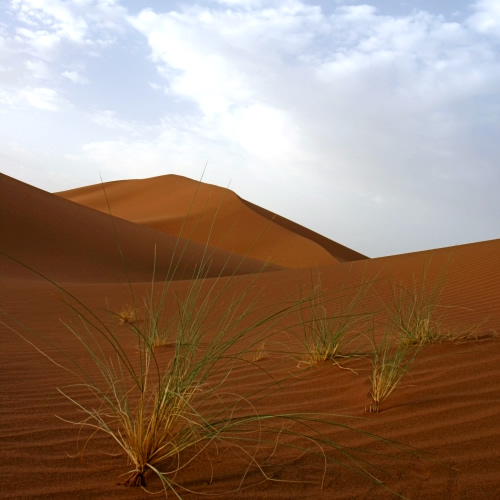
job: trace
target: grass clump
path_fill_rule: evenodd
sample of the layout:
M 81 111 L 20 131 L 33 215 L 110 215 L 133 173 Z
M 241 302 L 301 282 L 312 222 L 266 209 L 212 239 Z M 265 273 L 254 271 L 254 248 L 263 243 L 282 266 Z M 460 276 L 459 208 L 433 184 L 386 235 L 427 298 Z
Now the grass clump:
M 160 355 L 156 352 L 157 338 L 151 336 L 150 323 L 146 321 L 144 326 L 129 324 L 136 337 L 137 360 L 126 350 L 113 331 L 93 316 L 89 317 L 80 311 L 85 327 L 83 333 L 73 328 L 72 332 L 84 346 L 98 367 L 101 379 L 97 382 L 86 373 L 81 373 L 84 384 L 100 402 L 90 407 L 80 403 L 67 393 L 62 392 L 86 414 L 86 418 L 76 423 L 105 433 L 112 437 L 129 459 L 132 469 L 126 484 L 133 486 L 145 486 L 147 472 L 157 474 L 166 490 L 176 491 L 175 475 L 178 469 L 179 456 L 185 451 L 207 446 L 211 441 L 224 439 L 227 433 L 256 420 L 254 413 L 247 419 L 234 416 L 235 408 L 242 402 L 238 396 L 225 404 L 219 404 L 222 387 L 234 367 L 247 351 L 259 342 L 269 329 L 290 306 L 284 305 L 268 311 L 261 307 L 257 315 L 255 302 L 244 293 L 238 295 L 232 292 L 233 280 L 206 280 L 200 270 L 199 279 L 193 280 L 186 291 L 172 293 L 177 308 L 178 316 L 172 352 Z M 104 340 L 111 347 L 108 359 L 99 343 Z
M 299 363 L 312 365 L 331 360 L 336 361 L 357 355 L 356 341 L 365 334 L 369 315 L 364 311 L 362 300 L 371 284 L 363 282 L 359 285 L 348 287 L 342 286 L 340 290 L 334 293 L 326 293 L 323 289 L 319 276 L 311 294 L 305 304 L 305 309 L 300 310 L 300 318 L 299 322 L 305 349 L 305 356 Z
M 392 285 L 392 289 L 393 317 L 392 322 L 400 334 L 400 341 L 405 344 L 412 345 L 418 345 L 438 342 L 441 338 L 442 325 L 439 319 L 440 299 L 444 288 L 444 276 L 442 272 L 430 289 L 427 284 L 428 278 L 428 267 L 425 268 L 420 284 L 413 278 L 413 284 L 411 288 L 403 284 Z
M 137 321 L 137 309 L 132 305 L 126 304 L 116 313 L 118 320 L 119 325 L 122 326 L 133 323 Z
M 370 379 L 372 401 L 368 409 L 371 412 L 379 412 L 381 403 L 393 393 L 402 378 L 406 375 L 417 355 L 420 346 L 411 345 L 404 343 L 398 342 L 397 337 L 392 330 L 387 330 L 378 346 L 374 343 L 374 348 L 372 360 L 372 371 Z

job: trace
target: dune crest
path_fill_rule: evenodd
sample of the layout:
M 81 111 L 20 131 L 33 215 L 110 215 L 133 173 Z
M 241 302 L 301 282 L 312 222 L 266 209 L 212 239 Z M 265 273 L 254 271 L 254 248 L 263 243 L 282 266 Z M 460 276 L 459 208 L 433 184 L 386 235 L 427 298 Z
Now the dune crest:
M 117 181 L 64 191 L 56 194 L 67 199 L 106 213 L 109 209 L 104 194 L 104 189 L 113 215 L 161 231 L 242 255 L 247 255 L 256 259 L 291 268 L 303 268 L 327 265 L 339 262 L 367 259 L 365 256 L 332 241 L 306 228 L 239 198 L 233 191 L 176 175 L 166 175 L 148 179 Z

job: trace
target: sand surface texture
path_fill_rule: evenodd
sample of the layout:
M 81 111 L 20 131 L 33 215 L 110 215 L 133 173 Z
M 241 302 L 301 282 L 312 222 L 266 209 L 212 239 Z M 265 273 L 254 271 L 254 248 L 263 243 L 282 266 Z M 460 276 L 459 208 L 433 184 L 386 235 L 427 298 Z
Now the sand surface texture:
M 250 347 L 225 380 L 215 405 L 240 394 L 252 402 L 235 409 L 260 414 L 319 414 L 336 425 L 317 422 L 308 432 L 335 444 L 337 448 L 325 445 L 324 450 L 334 461 L 326 462 L 318 445 L 298 437 L 296 425 L 281 423 L 281 431 L 255 451 L 258 431 L 245 446 L 223 441 L 183 452 L 179 463 L 186 464 L 174 478 L 185 489 L 222 498 L 268 499 L 437 498 L 497 498 L 500 485 L 500 239 L 422 252 L 371 259 L 245 201 L 230 191 L 176 176 L 105 184 L 107 204 L 100 184 L 54 195 L 0 175 L 0 366 L 0 497 L 61 499 L 152 498 L 145 490 L 123 486 L 133 467 L 109 435 L 72 424 L 86 418 L 79 408 L 57 390 L 67 390 L 80 404 L 97 409 L 94 397 L 75 374 L 79 367 L 100 378 L 91 358 L 71 331 L 92 330 L 76 314 L 94 315 L 113 330 L 130 359 L 137 359 L 136 340 L 128 325 L 119 325 L 116 313 L 135 298 L 138 310 L 134 325 L 142 326 L 146 313 L 142 299 L 150 292 L 153 268 L 159 291 L 165 275 L 173 282 L 166 300 L 169 308 L 188 293 L 202 262 L 209 262 L 200 295 L 227 286 L 231 297 L 245 297 L 256 313 L 278 311 L 308 297 L 320 282 L 324 300 L 317 309 L 334 318 L 347 313 L 362 318 L 353 328 L 354 341 L 334 360 L 310 364 L 305 347 L 311 300 L 279 317 L 263 342 Z M 376 413 L 369 412 L 373 350 L 394 327 L 394 308 L 408 296 L 431 307 L 434 340 L 421 346 L 406 375 Z M 157 349 L 160 365 L 172 360 L 175 338 L 167 345 Z M 215 317 L 229 308 L 225 295 L 215 304 L 212 313 Z M 155 492 L 162 491 L 158 478 L 147 473 L 147 488 Z M 217 328 L 208 329 L 200 351 L 217 335 Z M 101 353 L 107 359 L 114 354 L 104 342 Z M 176 489 L 182 498 L 196 498 L 195 493 Z M 348 309 L 356 290 L 362 290 L 352 309 Z M 294 445 L 307 447 L 312 452 L 304 453 Z M 359 474 L 360 463 L 367 474 Z

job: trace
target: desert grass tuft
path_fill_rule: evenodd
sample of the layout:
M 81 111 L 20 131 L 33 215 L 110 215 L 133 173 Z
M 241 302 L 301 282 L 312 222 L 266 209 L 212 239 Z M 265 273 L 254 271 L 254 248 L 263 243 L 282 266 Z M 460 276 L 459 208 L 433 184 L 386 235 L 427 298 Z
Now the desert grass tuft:
M 138 313 L 137 310 L 133 305 L 127 304 L 122 307 L 116 314 L 118 318 L 118 322 L 120 326 L 131 324 L 136 322 Z
M 401 342 L 410 345 L 428 344 L 440 341 L 442 337 L 442 331 L 444 327 L 439 317 L 439 313 L 442 308 L 440 301 L 445 283 L 444 271 L 443 270 L 430 288 L 428 284 L 428 277 L 429 263 L 424 270 L 419 284 L 414 276 L 412 288 L 402 283 L 391 285 L 392 296 L 392 306 L 389 313 L 392 318 L 392 323 L 399 332 Z
M 379 412 L 381 403 L 385 400 L 395 391 L 401 380 L 407 373 L 416 357 L 420 347 L 419 345 L 417 346 L 399 342 L 397 337 L 392 330 L 387 330 L 378 346 L 374 343 L 374 348 L 372 360 L 372 373 L 370 378 L 372 402 L 367 410 L 371 412 Z
M 300 312 L 300 329 L 305 352 L 299 364 L 313 365 L 330 360 L 335 362 L 358 355 L 357 341 L 365 334 L 370 325 L 371 314 L 364 311 L 363 300 L 371 284 L 367 282 L 348 287 L 344 285 L 333 293 L 325 291 L 322 286 L 321 279 L 318 277 L 304 308 Z

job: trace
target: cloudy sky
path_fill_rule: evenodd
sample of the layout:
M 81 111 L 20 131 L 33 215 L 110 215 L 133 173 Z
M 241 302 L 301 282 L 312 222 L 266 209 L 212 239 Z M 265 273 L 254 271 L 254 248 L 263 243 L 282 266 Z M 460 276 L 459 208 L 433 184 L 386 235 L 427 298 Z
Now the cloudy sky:
M 175 173 L 198 179 L 208 161 L 205 181 L 233 189 L 242 197 L 293 220 L 371 257 L 500 238 L 500 1 L 373 0 L 369 2 L 321 0 L 0 0 L 0 171 L 51 192 L 110 180 L 147 177 Z

